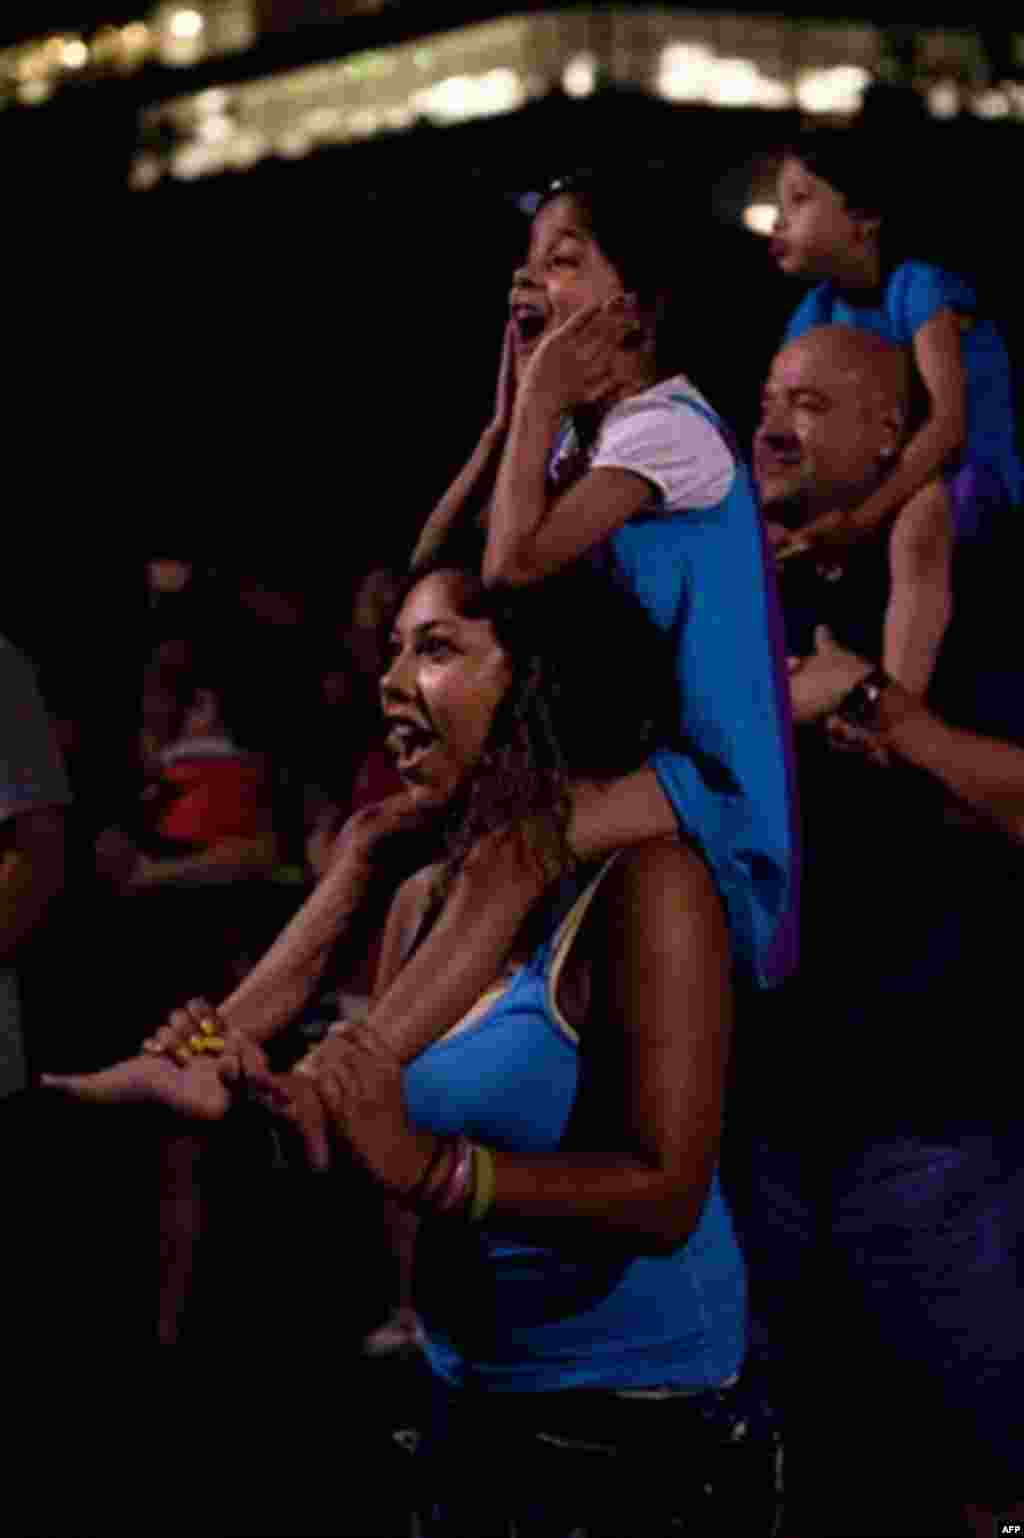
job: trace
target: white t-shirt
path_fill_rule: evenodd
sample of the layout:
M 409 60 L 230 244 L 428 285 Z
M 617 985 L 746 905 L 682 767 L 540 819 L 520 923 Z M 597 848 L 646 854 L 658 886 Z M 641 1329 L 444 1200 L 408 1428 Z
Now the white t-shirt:
M 31 811 L 68 804 L 71 798 L 62 758 L 30 664 L 16 649 L 0 637 L 0 842 L 12 819 Z M 27 1079 L 21 1028 L 17 978 L 12 968 L 0 966 L 0 1099 L 23 1087 Z
M 687 397 L 706 410 L 712 409 L 685 376 L 677 374 L 614 406 L 602 422 L 588 462 L 588 469 L 618 468 L 643 476 L 656 489 L 649 511 L 673 512 L 714 507 L 729 494 L 736 471 L 735 461 L 720 431 L 700 412 L 683 405 L 678 397 Z M 559 464 L 575 450 L 575 436 L 570 427 L 552 460 L 552 473 L 557 477 Z

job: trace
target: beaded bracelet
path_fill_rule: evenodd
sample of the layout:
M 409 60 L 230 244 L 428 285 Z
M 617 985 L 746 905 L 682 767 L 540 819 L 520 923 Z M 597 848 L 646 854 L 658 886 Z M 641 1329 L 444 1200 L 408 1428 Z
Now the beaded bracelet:
M 493 1154 L 489 1148 L 481 1145 L 474 1145 L 473 1150 L 474 1168 L 473 1191 L 468 1215 L 471 1222 L 481 1223 L 488 1214 L 494 1203 L 496 1192 L 496 1174 Z
M 438 1135 L 435 1139 L 435 1145 L 420 1177 L 402 1200 L 410 1204 L 414 1204 L 422 1198 L 426 1192 L 431 1179 L 435 1173 L 450 1145 L 448 1140 Z
M 473 1170 L 473 1145 L 461 1134 L 456 1140 L 454 1160 L 452 1170 L 444 1186 L 434 1199 L 433 1210 L 439 1213 L 449 1213 L 464 1205 L 471 1191 Z

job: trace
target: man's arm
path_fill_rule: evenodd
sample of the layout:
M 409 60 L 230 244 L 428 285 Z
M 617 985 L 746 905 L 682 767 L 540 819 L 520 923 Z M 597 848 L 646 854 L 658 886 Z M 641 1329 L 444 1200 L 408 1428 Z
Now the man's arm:
M 894 687 L 883 691 L 878 703 L 880 725 L 873 735 L 888 752 L 937 778 L 956 800 L 996 822 L 1014 839 L 1024 843 L 1024 747 L 950 726 L 903 691 Z
M 0 965 L 13 965 L 20 946 L 39 922 L 52 898 L 61 890 L 64 882 L 64 816 L 60 807 L 27 810 L 11 820 L 10 843 L 0 861 Z
M 803 725 L 826 721 L 833 741 L 877 758 L 896 757 L 934 777 L 959 804 L 992 819 L 1017 840 L 1024 842 L 1024 748 L 948 725 L 896 681 L 883 688 L 875 704 L 875 719 L 869 727 L 852 726 L 835 714 L 846 695 L 873 671 L 871 663 L 838 646 L 825 627 L 817 628 L 815 652 L 805 659 L 792 659 L 790 680 L 795 721 Z

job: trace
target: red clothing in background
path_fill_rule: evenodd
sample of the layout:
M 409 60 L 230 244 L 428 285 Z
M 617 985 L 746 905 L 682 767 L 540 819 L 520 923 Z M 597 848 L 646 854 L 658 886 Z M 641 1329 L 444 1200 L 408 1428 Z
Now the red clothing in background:
M 163 838 L 205 849 L 230 839 L 254 837 L 267 832 L 272 826 L 270 789 L 264 761 L 245 754 L 224 739 L 198 740 L 194 743 L 183 742 L 165 751 L 160 777 L 167 799 L 155 828 Z

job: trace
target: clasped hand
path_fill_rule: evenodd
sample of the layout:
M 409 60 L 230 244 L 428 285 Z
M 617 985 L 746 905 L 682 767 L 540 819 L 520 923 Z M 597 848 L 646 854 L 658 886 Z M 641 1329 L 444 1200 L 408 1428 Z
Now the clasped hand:
M 837 710 L 846 695 L 872 671 L 872 665 L 840 646 L 826 626 L 820 625 L 814 632 L 815 651 L 805 657 L 792 657 L 788 659 L 791 702 L 794 722 L 801 725 L 825 719 Z
M 252 1074 L 247 1077 L 248 1092 L 291 1125 L 300 1139 L 311 1167 L 322 1172 L 331 1166 L 333 1151 L 343 1149 L 389 1195 L 401 1199 L 415 1188 L 436 1144 L 433 1135 L 415 1130 L 405 1110 L 401 1062 L 373 1031 L 363 1026 L 341 1022 L 289 1075 Z
M 782 564 L 799 556 L 823 557 L 826 564 L 832 564 L 828 558 L 839 557 L 862 537 L 864 532 L 847 512 L 834 511 L 819 516 L 802 528 L 783 532 L 772 540 L 776 564 Z

